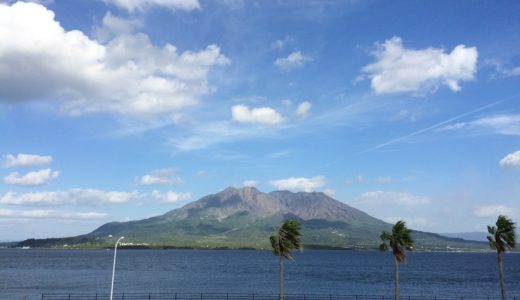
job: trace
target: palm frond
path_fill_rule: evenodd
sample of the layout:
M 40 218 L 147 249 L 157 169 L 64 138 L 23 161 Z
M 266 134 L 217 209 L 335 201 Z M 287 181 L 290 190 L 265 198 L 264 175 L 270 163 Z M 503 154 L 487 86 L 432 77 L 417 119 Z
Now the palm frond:
M 291 250 L 302 250 L 301 232 L 300 234 L 301 226 L 297 221 L 293 220 L 288 220 L 276 231 L 274 235 L 270 237 L 271 246 L 272 246 L 274 255 L 280 256 L 290 260 L 294 259 Z
M 508 250 L 512 250 L 516 245 L 516 223 L 509 218 L 503 215 L 499 215 L 495 226 L 487 226 L 489 234 L 490 234 L 487 238 L 490 244 L 490 248 L 495 250 L 499 253 L 502 253 Z
M 399 262 L 404 262 L 406 259 L 406 250 L 413 250 L 414 246 L 414 242 L 411 235 L 411 231 L 406 227 L 406 223 L 400 219 L 392 228 L 392 232 L 391 233 L 383 231 L 380 237 L 383 242 L 379 248 L 381 251 L 385 251 L 389 248 L 393 248 L 392 249 L 393 254 Z

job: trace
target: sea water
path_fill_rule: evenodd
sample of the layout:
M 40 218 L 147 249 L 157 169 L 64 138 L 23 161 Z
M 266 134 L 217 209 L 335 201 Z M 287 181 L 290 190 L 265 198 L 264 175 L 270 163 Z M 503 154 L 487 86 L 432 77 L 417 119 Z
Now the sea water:
M 114 293 L 182 293 L 277 293 L 279 282 L 279 260 L 269 251 L 239 250 L 121 250 L 117 251 L 117 260 Z M 42 250 L 0 249 L 0 299 L 40 299 L 42 293 L 109 293 L 112 275 L 113 250 Z M 305 250 L 295 255 L 295 262 L 285 261 L 285 293 L 368 295 L 393 295 L 393 258 L 390 252 L 363 251 Z M 468 253 L 410 252 L 406 263 L 399 266 L 401 295 L 450 296 L 466 297 L 477 296 L 495 297 L 500 295 L 496 253 Z M 504 270 L 508 295 L 520 297 L 520 253 L 511 253 L 504 256 Z

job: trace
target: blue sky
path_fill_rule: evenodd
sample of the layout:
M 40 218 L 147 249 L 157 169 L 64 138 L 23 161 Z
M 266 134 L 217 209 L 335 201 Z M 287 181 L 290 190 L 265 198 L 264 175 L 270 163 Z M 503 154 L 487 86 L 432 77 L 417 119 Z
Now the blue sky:
M 0 241 L 36 237 L 57 237 L 86 233 L 109 221 L 133 220 L 161 214 L 229 186 L 255 186 L 261 190 L 323 191 L 343 202 L 390 222 L 403 218 L 415 229 L 437 232 L 483 231 L 501 213 L 520 220 L 520 33 L 519 4 L 512 1 L 430 1 L 322 1 L 86 0 L 64 1 L 57 0 L 28 2 L 0 1 L 0 177 Z

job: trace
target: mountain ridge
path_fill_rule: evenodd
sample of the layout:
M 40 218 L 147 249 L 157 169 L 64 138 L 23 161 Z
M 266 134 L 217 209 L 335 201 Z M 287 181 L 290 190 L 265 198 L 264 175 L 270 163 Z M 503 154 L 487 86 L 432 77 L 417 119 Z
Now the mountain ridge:
M 58 239 L 29 240 L 19 243 L 20 246 L 56 247 L 67 245 L 73 245 L 99 247 L 110 242 L 108 235 L 125 236 L 125 241 L 138 245 L 200 248 L 249 248 L 264 249 L 269 247 L 268 238 L 277 226 L 287 219 L 295 219 L 301 223 L 305 246 L 311 247 L 360 249 L 375 248 L 379 245 L 379 236 L 383 230 L 390 230 L 391 224 L 384 222 L 321 192 L 303 192 L 275 191 L 264 193 L 253 187 L 238 188 L 230 187 L 217 193 L 208 195 L 176 209 L 171 210 L 161 215 L 145 219 L 126 222 L 112 222 L 104 224 L 90 233 L 74 237 Z M 447 250 L 468 249 L 483 249 L 483 243 L 466 241 L 461 239 L 445 237 L 437 234 L 418 231 L 413 231 L 419 249 Z

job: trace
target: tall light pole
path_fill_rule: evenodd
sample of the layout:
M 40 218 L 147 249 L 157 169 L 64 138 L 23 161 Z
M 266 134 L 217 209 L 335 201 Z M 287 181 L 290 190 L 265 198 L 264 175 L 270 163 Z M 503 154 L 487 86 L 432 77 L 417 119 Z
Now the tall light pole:
M 120 240 L 124 239 L 124 237 L 120 237 L 115 244 L 114 253 L 113 265 L 112 280 L 111 285 L 110 300 L 112 300 L 113 296 L 114 279 L 115 275 L 116 257 L 117 251 L 117 247 L 120 241 Z

